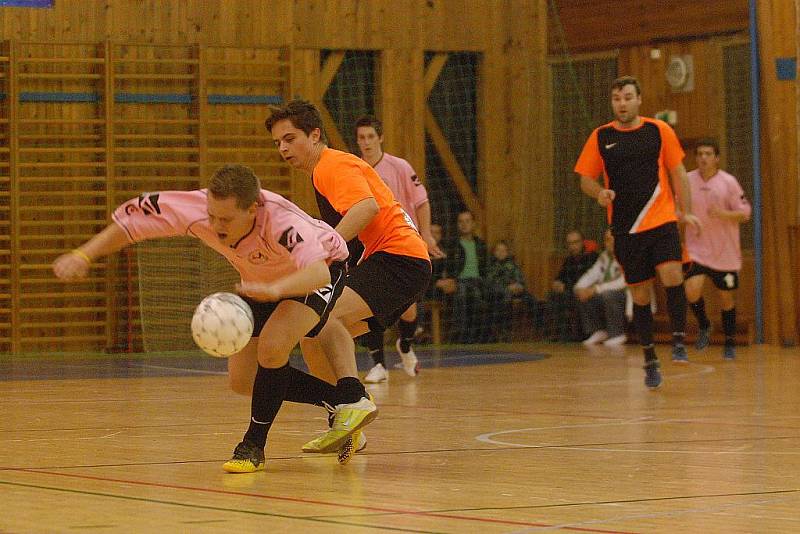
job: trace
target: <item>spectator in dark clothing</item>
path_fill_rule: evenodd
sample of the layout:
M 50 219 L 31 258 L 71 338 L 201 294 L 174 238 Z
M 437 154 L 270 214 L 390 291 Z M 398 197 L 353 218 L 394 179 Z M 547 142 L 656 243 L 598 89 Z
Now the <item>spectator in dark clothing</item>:
M 417 343 L 421 343 L 430 342 L 433 338 L 433 314 L 431 310 L 432 301 L 444 302 L 446 295 L 438 285 L 438 282 L 445 277 L 445 257 L 438 258 L 431 257 L 432 272 L 430 284 L 427 287 L 424 299 L 427 302 L 418 308 L 418 318 L 419 326 L 415 335 Z M 434 240 L 439 247 L 443 247 L 443 230 L 441 225 L 432 222 L 430 229 Z
M 583 339 L 582 330 L 577 307 L 577 299 L 573 290 L 575 284 L 578 280 L 594 263 L 598 257 L 598 252 L 585 252 L 584 237 L 580 231 L 572 230 L 566 234 L 566 243 L 568 254 L 556 278 L 553 282 L 549 296 L 548 329 L 551 339 L 555 341 L 579 341 Z
M 426 298 L 431 299 L 442 300 L 444 295 L 442 289 L 437 286 L 437 282 L 445 277 L 445 266 L 446 256 L 442 258 L 431 258 L 432 268 L 432 273 L 431 282 L 426 291 Z M 441 225 L 432 222 L 431 227 L 431 234 L 438 245 L 443 245 L 443 230 Z
M 537 315 L 537 304 L 535 300 L 526 289 L 524 275 L 511 254 L 508 244 L 504 241 L 498 241 L 493 248 L 487 271 L 487 297 L 489 309 L 489 317 L 493 333 L 501 340 L 506 338 L 512 324 L 513 303 L 516 299 L 521 302 L 526 316 L 535 319 Z
M 457 343 L 474 343 L 484 341 L 489 338 L 489 330 L 482 316 L 485 308 L 485 290 L 484 283 L 487 265 L 487 249 L 484 241 L 474 234 L 474 219 L 471 211 L 464 211 L 458 214 L 457 225 L 459 234 L 458 238 L 444 241 L 445 263 L 445 277 L 436 282 L 436 287 L 449 296 L 449 305 L 451 329 L 450 340 Z

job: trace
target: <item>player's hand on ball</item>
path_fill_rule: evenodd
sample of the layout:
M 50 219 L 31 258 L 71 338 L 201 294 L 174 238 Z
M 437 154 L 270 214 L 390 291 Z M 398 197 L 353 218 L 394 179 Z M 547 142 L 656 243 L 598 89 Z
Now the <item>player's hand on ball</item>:
M 87 276 L 90 268 L 90 263 L 83 257 L 72 252 L 60 255 L 54 262 L 52 266 L 55 276 L 62 281 L 71 281 L 83 279 Z
M 281 295 L 273 285 L 265 283 L 255 282 L 242 282 L 241 284 L 237 284 L 236 288 L 239 293 L 260 301 L 271 302 L 277 301 L 281 299 Z
M 604 189 L 599 192 L 597 197 L 597 201 L 600 206 L 605 207 L 609 205 L 614 200 L 615 196 L 615 191 L 608 189 Z

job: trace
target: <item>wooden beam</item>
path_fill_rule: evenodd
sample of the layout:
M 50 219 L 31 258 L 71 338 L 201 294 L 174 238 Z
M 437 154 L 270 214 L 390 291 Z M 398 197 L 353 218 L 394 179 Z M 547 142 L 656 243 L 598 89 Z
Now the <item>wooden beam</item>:
M 320 72 L 320 95 L 324 95 L 333 80 L 341 65 L 345 56 L 345 51 L 333 51 L 327 58 Z
M 106 208 L 109 219 L 116 206 L 115 198 L 116 184 L 114 168 L 115 142 L 114 138 L 115 130 L 114 124 L 115 86 L 114 78 L 115 58 L 113 52 L 113 43 L 107 38 L 104 42 L 104 91 L 106 96 L 103 109 L 105 124 L 105 168 L 106 178 L 105 182 Z M 117 314 L 111 311 L 118 308 L 118 293 L 114 287 L 120 255 L 115 253 L 107 261 L 116 268 L 105 269 L 105 279 L 106 319 L 105 324 L 106 348 L 113 347 L 117 328 Z M 130 328 L 130 311 L 128 308 L 128 319 L 126 328 Z M 131 256 L 124 256 L 128 261 Z M 126 350 L 132 350 L 129 345 Z M 126 281 L 130 285 L 130 280 Z
M 466 176 L 460 166 L 433 114 L 428 107 L 425 113 L 425 127 L 440 157 L 445 168 L 450 175 L 452 180 L 465 204 L 474 214 L 479 221 L 484 221 L 483 208 L 472 188 Z
M 484 210 L 473 189 L 450 147 L 429 106 L 426 103 L 424 124 L 443 163 L 463 201 L 479 221 L 484 225 Z M 426 100 L 433 88 L 449 56 L 445 53 L 439 53 L 434 56 L 426 68 L 424 76 L 424 92 Z
M 329 146 L 340 150 L 347 151 L 348 147 L 329 111 L 325 105 L 323 98 L 325 93 L 332 82 L 342 63 L 345 55 L 345 51 L 334 51 L 328 57 L 320 72 L 319 93 L 319 99 L 317 105 L 320 111 L 327 136 Z
M 333 148 L 340 150 L 347 151 L 348 147 L 344 139 L 340 133 L 332 116 L 324 104 L 320 101 L 318 105 L 319 110 L 322 117 L 323 123 L 328 139 L 328 145 Z
M 448 59 L 449 55 L 445 53 L 439 53 L 434 56 L 426 68 L 424 78 L 424 93 L 426 100 L 434 86 L 436 81 Z
M 18 118 L 19 108 L 17 74 L 18 70 L 17 59 L 17 45 L 15 41 L 8 41 L 8 92 L 6 96 L 8 104 L 8 111 L 9 165 L 9 190 L 11 194 L 10 205 L 10 216 L 11 226 L 9 230 L 11 238 L 9 242 L 11 255 L 10 262 L 10 280 L 11 302 L 10 318 L 11 322 L 10 342 L 12 355 L 21 351 L 20 336 L 20 297 L 21 293 L 20 284 L 20 244 L 19 181 L 18 171 L 19 153 Z

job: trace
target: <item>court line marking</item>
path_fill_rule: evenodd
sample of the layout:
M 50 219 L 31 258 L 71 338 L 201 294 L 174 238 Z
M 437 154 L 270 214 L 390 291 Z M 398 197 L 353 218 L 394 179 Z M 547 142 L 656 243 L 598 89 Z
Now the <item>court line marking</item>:
M 200 369 L 170 366 L 157 365 L 153 364 L 147 364 L 133 363 L 130 367 L 150 368 L 166 370 L 186 372 L 192 374 L 223 376 L 229 373 L 226 371 L 215 371 Z M 142 377 L 145 378 L 166 378 L 164 377 L 157 376 L 149 377 Z
M 110 498 L 156 504 L 169 505 L 187 508 L 247 514 L 260 516 L 281 518 L 289 520 L 308 521 L 319 523 L 347 525 L 347 526 L 407 532 L 411 532 L 423 534 L 436 534 L 435 530 L 431 531 L 379 525 L 372 525 L 342 521 L 314 516 L 295 516 L 283 514 L 252 510 L 229 508 L 160 499 L 129 496 L 110 493 L 71 489 L 13 482 L 0 480 L 0 484 L 34 489 Z M 594 531 L 598 533 L 607 531 Z
M 11 468 L 6 471 L 73 478 L 103 482 L 117 483 L 168 489 L 185 490 L 193 492 L 235 496 L 242 496 L 268 500 L 328 506 L 338 509 L 353 509 L 403 515 L 430 517 L 488 523 L 514 525 L 532 527 L 549 527 L 549 524 L 482 517 L 475 517 L 444 513 L 409 510 L 382 507 L 340 503 L 320 500 L 269 495 L 265 494 L 170 484 L 69 473 L 64 473 L 24 468 Z M 634 534 L 634 533 L 616 530 L 605 530 L 569 527 L 565 530 L 606 534 Z M 45 489 L 78 493 L 92 493 L 82 490 L 41 486 Z M 101 494 L 105 496 L 144 501 L 151 501 L 144 498 L 123 496 L 112 494 Z M 26 485 L 22 483 L 0 480 L 0 484 L 17 485 Z M 195 507 L 203 507 L 198 505 L 182 503 L 169 503 L 182 506 Z M 291 519 L 305 519 L 305 516 L 284 516 Z M 261 515 L 279 515 L 240 510 L 245 513 L 257 513 Z M 313 519 L 322 516 L 307 516 Z M 28 485 L 35 488 L 39 486 Z
M 764 499 L 752 502 L 720 504 L 712 506 L 686 508 L 660 512 L 640 513 L 619 515 L 605 519 L 590 520 L 568 523 L 540 528 L 531 528 L 515 531 L 509 534 L 522 534 L 529 532 L 552 530 L 559 530 L 567 526 L 578 525 L 597 525 L 605 523 L 643 519 L 650 519 L 668 517 L 677 517 L 695 514 L 733 515 L 724 513 L 731 509 L 738 509 L 743 510 L 750 507 L 789 502 L 789 498 L 774 498 L 772 499 Z M 675 497 L 670 500 L 679 500 L 697 497 Z M 782 492 L 767 492 L 767 494 L 782 493 L 790 493 L 781 491 Z M 768 517 L 770 519 L 780 519 L 782 518 Z M 798 521 L 795 517 L 791 521 Z M 677 524 L 673 527 L 678 530 Z
M 638 418 L 621 421 L 550 426 L 546 427 L 535 427 L 504 430 L 481 434 L 475 437 L 476 440 L 488 444 L 509 447 L 542 449 L 540 448 L 598 452 L 613 452 L 658 453 L 671 454 L 675 453 L 688 454 L 711 454 L 726 455 L 731 454 L 788 456 L 795 455 L 800 455 L 800 451 L 750 451 L 744 450 L 748 445 L 740 446 L 738 450 L 705 450 L 641 449 L 586 446 L 576 445 L 538 444 L 524 444 L 494 439 L 494 436 L 551 430 L 560 430 L 574 428 L 605 427 L 618 426 L 631 426 L 647 424 L 701 423 L 706 421 L 689 419 L 661 419 Z M 745 437 L 728 440 L 722 439 L 713 441 L 732 441 L 763 440 L 758 437 Z M 681 441 L 677 443 L 690 443 L 691 441 Z M 782 437 L 790 439 L 794 437 Z

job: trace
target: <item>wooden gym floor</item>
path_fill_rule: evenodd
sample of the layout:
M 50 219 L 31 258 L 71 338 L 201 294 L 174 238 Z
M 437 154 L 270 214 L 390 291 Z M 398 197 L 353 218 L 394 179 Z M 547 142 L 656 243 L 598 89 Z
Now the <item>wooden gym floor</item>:
M 580 345 L 519 344 L 420 352 L 426 366 L 416 380 L 394 370 L 388 383 L 370 387 L 382 414 L 368 429 L 369 446 L 347 466 L 339 466 L 332 456 L 301 454 L 300 445 L 326 428 L 323 411 L 313 407 L 285 404 L 269 437 L 267 471 L 248 475 L 228 475 L 220 469 L 247 426 L 250 402 L 227 391 L 224 361 L 200 357 L 103 357 L 0 360 L 0 533 L 67 532 L 428 532 L 432 533 L 553 531 L 603 533 L 678 532 L 800 532 L 800 351 L 764 346 L 740 347 L 736 362 L 723 362 L 717 345 L 700 354 L 690 351 L 691 364 L 677 365 L 667 360 L 667 346 L 659 346 L 665 382 L 657 393 L 644 388 L 640 351 L 634 346 L 589 351 Z

